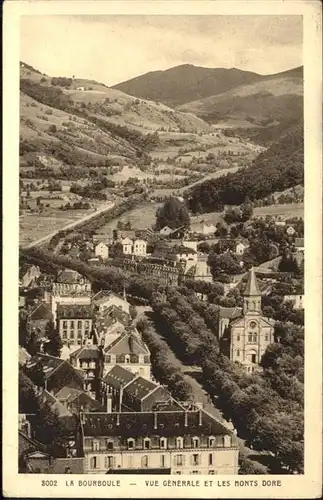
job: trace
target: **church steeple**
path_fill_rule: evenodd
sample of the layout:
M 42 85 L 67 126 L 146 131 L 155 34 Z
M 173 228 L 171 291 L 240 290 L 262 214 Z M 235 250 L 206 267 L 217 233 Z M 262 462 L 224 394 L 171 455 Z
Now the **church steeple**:
M 252 267 L 249 272 L 248 279 L 244 295 L 244 313 L 252 312 L 256 312 L 261 313 L 261 294 L 257 280 L 254 268 Z

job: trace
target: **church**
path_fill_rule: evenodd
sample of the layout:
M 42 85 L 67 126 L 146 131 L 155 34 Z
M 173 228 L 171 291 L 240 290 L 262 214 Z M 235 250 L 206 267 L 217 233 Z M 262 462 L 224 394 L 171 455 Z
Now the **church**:
M 254 268 L 251 268 L 244 294 L 244 299 L 243 308 L 225 308 L 221 307 L 219 313 L 219 328 L 218 333 L 221 350 L 232 362 L 240 363 L 245 369 L 249 373 L 259 369 L 259 364 L 264 353 L 269 345 L 274 342 L 274 319 L 263 317 L 261 306 L 261 295 Z

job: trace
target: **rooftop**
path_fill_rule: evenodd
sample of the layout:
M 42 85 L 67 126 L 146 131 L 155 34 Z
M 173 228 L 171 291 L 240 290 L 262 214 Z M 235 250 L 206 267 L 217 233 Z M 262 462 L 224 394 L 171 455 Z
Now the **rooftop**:
M 122 333 L 119 337 L 106 347 L 105 352 L 107 354 L 109 353 L 118 355 L 133 354 L 150 354 L 150 352 L 145 344 L 137 333 L 132 330 L 128 330 Z
M 86 278 L 76 271 L 74 270 L 68 269 L 64 269 L 57 274 L 56 281 L 57 283 L 74 284 L 81 284 L 86 281 Z
M 74 358 L 80 360 L 99 359 L 101 355 L 101 351 L 98 346 L 94 346 L 84 345 L 79 349 L 75 351 L 74 351 L 70 354 L 70 358 Z
M 124 393 L 130 394 L 130 395 L 135 397 L 140 400 L 141 400 L 146 396 L 152 391 L 156 389 L 159 385 L 149 380 L 139 376 L 130 382 L 126 387 L 124 391 Z
M 255 272 L 255 269 L 252 267 L 249 272 L 248 279 L 246 287 L 244 294 L 246 296 L 260 296 L 261 294 L 258 284 Z
M 108 436 L 122 436 L 123 438 L 156 435 L 163 437 L 190 435 L 200 435 L 221 436 L 234 434 L 228 428 L 202 409 L 201 410 L 175 411 L 135 412 L 109 413 L 85 413 L 81 414 L 81 421 L 83 429 L 83 435 L 93 437 Z
M 92 306 L 88 304 L 57 304 L 57 319 L 88 319 L 92 318 L 93 312 Z
M 104 382 L 113 387 L 116 389 L 120 389 L 121 388 L 127 384 L 136 377 L 136 375 L 128 370 L 118 365 L 115 365 L 105 376 L 103 379 Z
M 242 314 L 242 308 L 240 307 L 220 307 L 219 312 L 219 317 L 222 318 L 235 319 L 241 316 Z
M 39 303 L 35 305 L 35 306 L 29 314 L 28 317 L 32 320 L 41 320 L 45 319 L 48 320 L 52 319 L 53 316 L 51 310 L 47 304 L 43 302 L 39 302 Z

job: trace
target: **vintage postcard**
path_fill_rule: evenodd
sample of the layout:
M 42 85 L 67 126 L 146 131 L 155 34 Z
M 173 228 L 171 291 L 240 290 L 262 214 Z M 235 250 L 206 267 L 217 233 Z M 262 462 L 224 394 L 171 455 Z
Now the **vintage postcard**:
M 30 1 L 7 1 L 4 6 L 4 199 L 3 442 L 4 497 L 30 498 L 319 498 L 322 493 L 322 108 L 322 24 L 320 1 Z

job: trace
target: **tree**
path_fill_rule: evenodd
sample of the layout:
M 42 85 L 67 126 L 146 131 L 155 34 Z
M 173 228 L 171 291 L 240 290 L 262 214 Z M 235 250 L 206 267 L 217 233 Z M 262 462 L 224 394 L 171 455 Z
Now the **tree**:
M 156 215 L 156 230 L 159 230 L 166 226 L 170 227 L 172 229 L 176 229 L 181 227 L 188 228 L 190 225 L 190 219 L 188 211 L 186 205 L 177 198 L 171 197 L 166 201 L 164 205 L 157 210 Z
M 244 202 L 241 206 L 241 217 L 242 221 L 246 221 L 250 219 L 252 217 L 253 211 L 253 205 L 250 200 L 247 196 Z
M 109 255 L 111 258 L 115 258 L 122 257 L 123 255 L 123 247 L 121 243 L 119 242 L 115 242 L 111 247 L 109 251 Z
M 53 320 L 50 320 L 47 325 L 45 330 L 46 336 L 49 341 L 44 344 L 44 351 L 48 354 L 55 357 L 60 357 L 62 347 L 63 347 L 62 341 L 60 337 L 59 332 L 55 329 Z

